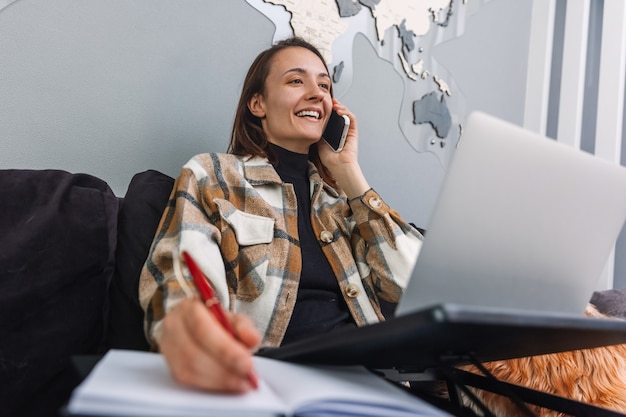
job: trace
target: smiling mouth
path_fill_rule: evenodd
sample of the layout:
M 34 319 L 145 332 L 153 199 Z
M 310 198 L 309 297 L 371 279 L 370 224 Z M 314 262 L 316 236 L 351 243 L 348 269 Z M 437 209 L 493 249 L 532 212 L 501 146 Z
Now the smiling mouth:
M 319 112 L 315 111 L 301 111 L 297 113 L 296 112 L 296 116 L 301 117 L 308 117 L 313 118 L 317 120 L 321 119 L 321 115 Z

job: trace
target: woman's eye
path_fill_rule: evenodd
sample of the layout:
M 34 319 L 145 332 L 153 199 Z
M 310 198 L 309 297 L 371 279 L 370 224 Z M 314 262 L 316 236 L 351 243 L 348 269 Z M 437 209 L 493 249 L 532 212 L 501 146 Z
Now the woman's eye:
M 329 84 L 322 83 L 321 85 L 320 83 L 320 88 L 327 90 L 330 88 Z
M 290 81 L 292 82 L 290 83 L 298 84 L 302 84 L 302 80 L 300 79 L 295 79 Z

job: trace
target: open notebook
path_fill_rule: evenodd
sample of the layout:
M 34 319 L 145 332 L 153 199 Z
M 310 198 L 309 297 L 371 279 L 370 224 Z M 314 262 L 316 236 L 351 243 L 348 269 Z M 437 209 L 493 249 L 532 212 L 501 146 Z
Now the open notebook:
M 241 395 L 212 393 L 186 387 L 173 381 L 163 355 L 154 353 L 111 349 L 73 393 L 64 415 L 76 415 L 154 417 L 161 416 L 194 417 L 215 416 L 242 417 L 304 416 L 397 417 L 421 416 L 441 417 L 450 415 L 360 367 L 310 367 L 276 361 L 264 358 L 255 358 L 255 367 L 259 377 L 259 388 Z
M 486 361 L 626 342 L 624 322 L 587 319 L 583 314 L 626 217 L 626 169 L 483 113 L 473 113 L 468 117 L 463 135 L 450 166 L 426 232 L 425 240 L 410 281 L 396 311 L 396 317 L 385 322 L 302 341 L 276 349 L 266 349 L 258 354 L 282 359 L 318 363 L 363 363 L 371 367 L 417 369 L 435 366 L 441 355 L 462 357 L 469 351 Z

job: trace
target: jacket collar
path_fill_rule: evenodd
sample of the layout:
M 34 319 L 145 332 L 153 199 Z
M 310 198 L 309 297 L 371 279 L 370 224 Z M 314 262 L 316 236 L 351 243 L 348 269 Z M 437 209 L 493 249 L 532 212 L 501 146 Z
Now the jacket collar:
M 244 169 L 244 176 L 249 183 L 253 185 L 276 184 L 282 185 L 282 180 L 268 159 L 264 157 L 255 156 L 251 158 L 246 156 L 242 158 Z M 309 161 L 309 178 L 315 189 L 321 185 L 326 191 L 328 193 L 335 197 L 339 197 L 339 193 L 322 179 L 317 169 L 313 163 Z

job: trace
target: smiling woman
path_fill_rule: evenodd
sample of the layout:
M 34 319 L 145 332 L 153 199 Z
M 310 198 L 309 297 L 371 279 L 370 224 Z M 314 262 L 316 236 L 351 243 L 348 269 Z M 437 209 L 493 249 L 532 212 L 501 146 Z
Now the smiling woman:
M 358 162 L 358 135 L 356 117 L 332 96 L 332 86 L 324 58 L 313 45 L 298 38 L 289 38 L 258 54 L 247 74 L 236 112 L 228 154 L 197 154 L 182 168 L 141 275 L 140 297 L 145 313 L 145 329 L 154 349 L 162 351 L 176 380 L 207 390 L 242 392 L 252 388 L 249 377 L 253 371 L 251 353 L 258 345 L 276 346 L 349 326 L 360 326 L 384 320 L 381 302 L 398 302 L 421 246 L 422 235 L 390 208 L 368 184 Z M 199 300 L 181 252 L 188 252 L 197 262 L 229 316 L 236 338 L 224 330 Z M 335 152 L 320 138 L 332 110 L 351 119 L 343 151 Z
M 301 47 L 279 51 L 274 57 L 272 66 L 266 80 L 266 89 L 264 93 L 256 93 L 250 101 L 248 105 L 252 114 L 261 120 L 261 124 L 268 141 L 285 149 L 299 153 L 307 153 L 311 144 L 317 142 L 322 134 L 324 123 L 330 113 L 332 106 L 330 90 L 330 79 L 324 63 L 311 51 Z

